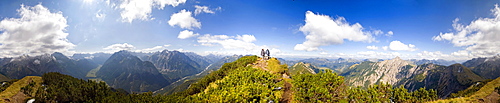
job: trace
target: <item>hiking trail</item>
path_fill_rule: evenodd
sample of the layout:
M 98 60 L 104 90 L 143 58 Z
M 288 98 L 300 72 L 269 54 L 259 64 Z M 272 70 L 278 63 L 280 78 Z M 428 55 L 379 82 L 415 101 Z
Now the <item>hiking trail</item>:
M 283 74 L 282 73 L 282 78 L 284 82 L 284 85 L 282 97 L 279 101 L 280 102 L 287 103 L 291 103 L 292 101 L 292 92 L 294 92 L 290 89 L 292 89 L 292 84 L 288 82 L 289 81 L 285 79 L 290 79 L 288 75 L 287 74 L 287 73 Z M 268 66 L 268 60 L 264 60 L 263 58 L 259 58 L 258 62 L 254 64 L 254 68 L 259 68 L 266 71 L 269 71 Z

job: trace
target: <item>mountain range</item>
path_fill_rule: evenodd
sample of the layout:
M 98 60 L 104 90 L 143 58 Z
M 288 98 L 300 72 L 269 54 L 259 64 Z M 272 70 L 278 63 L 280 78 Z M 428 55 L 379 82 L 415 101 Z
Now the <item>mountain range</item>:
M 323 82 L 328 84 L 335 83 L 338 93 L 346 93 L 363 97 L 376 94 L 363 94 L 364 90 L 378 89 L 377 95 L 387 95 L 380 89 L 388 86 L 394 89 L 393 94 L 398 91 L 405 91 L 428 94 L 436 93 L 436 97 L 445 98 L 460 96 L 466 93 L 473 93 L 486 84 L 493 78 L 497 77 L 499 56 L 472 59 L 461 64 L 456 63 L 449 66 L 431 63 L 419 64 L 412 60 L 404 60 L 398 57 L 387 60 L 374 59 L 370 60 L 313 58 L 309 59 L 288 61 L 280 58 L 275 58 L 264 60 L 255 56 L 245 56 L 237 55 L 224 57 L 213 55 L 201 56 L 194 53 L 164 50 L 159 52 L 147 53 L 141 53 L 126 51 L 121 51 L 111 54 L 102 64 L 96 63 L 102 58 L 108 56 L 103 54 L 75 54 L 76 57 L 67 57 L 60 53 L 47 54 L 38 56 L 23 56 L 16 58 L 0 58 L 0 80 L 3 74 L 7 79 L 22 78 L 28 76 L 39 76 L 49 72 L 56 72 L 83 79 L 90 79 L 98 81 L 103 81 L 115 91 L 122 91 L 130 93 L 154 94 L 167 95 L 167 101 L 180 99 L 182 101 L 203 101 L 208 98 L 219 98 L 208 100 L 234 100 L 241 97 L 236 96 L 232 99 L 221 97 L 225 90 L 236 92 L 243 90 L 241 95 L 257 90 L 263 93 L 273 93 L 269 95 L 262 95 L 258 101 L 276 101 L 285 102 L 291 100 L 292 95 L 299 97 L 297 101 L 308 101 L 308 95 L 306 91 L 297 90 L 291 87 L 310 89 L 317 93 L 325 91 L 316 91 L 321 89 L 311 89 L 320 86 Z M 363 99 L 351 97 L 344 97 L 336 95 L 348 100 L 363 101 Z M 257 84 L 247 83 L 258 80 Z M 424 100 L 433 100 L 426 96 Z M 94 72 L 95 76 L 88 76 Z M 419 96 L 414 93 L 410 96 Z M 250 91 L 243 89 L 247 87 Z M 289 91 L 299 92 L 298 94 Z
M 100 69 L 95 75 L 100 78 L 104 81 L 110 86 L 114 88 L 121 88 L 129 92 L 139 93 L 156 90 L 169 84 L 171 82 L 166 79 L 160 73 L 154 65 L 154 64 L 148 61 L 141 61 L 138 57 L 131 54 L 127 51 L 120 51 L 115 53 L 104 63 Z
M 163 50 L 158 52 L 145 53 L 125 51 L 121 51 L 111 54 L 104 53 L 84 54 L 78 54 L 68 57 L 60 53 L 47 54 L 36 56 L 23 56 L 12 58 L 0 58 L 0 80 L 5 81 L 12 79 L 20 79 L 26 76 L 39 76 L 49 72 L 57 72 L 78 78 L 104 81 L 110 86 L 114 88 L 121 88 L 128 92 L 135 93 L 141 93 L 154 90 L 156 94 L 171 94 L 185 90 L 205 76 L 217 70 L 226 63 L 234 61 L 243 56 L 237 55 L 224 57 L 219 55 L 212 55 L 202 56 L 195 53 Z M 476 58 L 467 61 L 461 64 L 450 64 L 456 61 L 434 60 L 403 60 L 398 57 L 389 60 L 373 59 L 367 59 L 363 60 L 339 58 L 337 59 L 313 58 L 298 60 L 287 60 L 280 58 L 276 58 L 284 64 L 288 64 L 288 71 L 292 77 L 298 74 L 314 74 L 322 72 L 326 70 L 332 70 L 345 78 L 346 85 L 353 86 L 359 86 L 364 88 L 381 83 L 387 83 L 396 86 L 402 86 L 406 88 L 410 91 L 415 91 L 423 87 L 438 90 L 439 97 L 444 98 L 449 97 L 451 93 L 455 93 L 479 82 L 500 77 L 500 62 L 500 55 L 492 57 Z M 88 76 L 89 73 L 96 73 L 92 78 Z

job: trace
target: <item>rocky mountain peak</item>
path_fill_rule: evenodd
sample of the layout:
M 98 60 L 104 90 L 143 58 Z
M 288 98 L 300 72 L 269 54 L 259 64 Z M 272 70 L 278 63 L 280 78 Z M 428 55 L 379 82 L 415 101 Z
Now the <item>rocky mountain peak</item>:
M 401 57 L 397 56 L 392 60 L 403 60 L 399 58 Z
M 416 67 L 415 65 L 408 61 L 400 59 L 400 57 L 394 57 L 396 58 L 390 60 L 386 60 L 374 63 L 372 62 L 364 62 L 358 65 L 351 70 L 356 70 L 361 71 L 359 76 L 351 77 L 347 76 L 351 79 L 347 82 L 351 82 L 353 86 L 359 86 L 377 84 L 375 83 L 382 82 L 391 84 L 395 84 L 400 79 L 412 76 L 414 71 L 415 71 Z

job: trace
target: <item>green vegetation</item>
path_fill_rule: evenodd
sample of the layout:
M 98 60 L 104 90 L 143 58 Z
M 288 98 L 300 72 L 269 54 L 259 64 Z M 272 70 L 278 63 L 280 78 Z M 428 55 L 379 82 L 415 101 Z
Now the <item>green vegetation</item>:
M 268 60 L 267 63 L 268 63 L 267 65 L 267 69 L 269 69 L 269 72 L 273 74 L 280 74 L 287 73 L 288 71 L 287 67 L 289 66 L 285 64 L 286 65 L 280 65 L 280 61 L 275 58 L 272 58 Z
M 32 83 L 36 83 L 40 84 L 42 82 L 42 78 L 37 76 L 27 76 L 15 82 L 6 89 L 0 93 L 0 98 L 9 98 L 15 95 L 19 92 L 20 92 L 22 88 L 26 88 L 26 85 L 28 85 Z M 4 99 L 0 99 L 0 102 L 4 102 Z M 36 88 L 35 85 L 32 85 L 32 86 Z M 34 89 L 33 91 L 35 91 Z
M 311 66 L 311 64 L 307 64 L 302 62 L 298 62 L 300 63 L 297 63 L 291 67 L 289 69 L 289 73 L 293 76 L 299 74 L 315 74 L 317 70 L 318 71 L 320 70 L 315 68 L 316 67 Z M 324 68 L 323 70 L 325 70 Z
M 347 95 L 345 89 L 344 81 L 342 76 L 337 76 L 337 73 L 333 73 L 329 70 L 324 71 L 326 72 L 321 72 L 317 74 L 299 74 L 293 77 L 293 81 L 292 83 L 294 87 L 295 94 L 294 99 L 295 100 L 299 102 L 338 102 L 342 100 L 344 100 Z
M 471 95 L 480 89 L 489 82 L 493 80 L 491 79 L 490 79 L 483 81 L 479 82 L 464 90 L 460 91 L 456 93 L 453 93 L 449 96 L 452 98 L 463 97 L 467 97 Z
M 0 92 L 4 91 L 5 90 L 11 85 L 15 82 L 19 80 L 20 79 L 12 79 L 12 80 L 4 82 L 2 82 L 2 84 L 0 86 Z
M 258 57 L 256 56 L 246 56 L 239 59 L 234 62 L 224 64 L 220 69 L 211 73 L 198 81 L 197 83 L 191 84 L 191 86 L 183 92 L 175 93 L 174 96 L 183 96 L 192 95 L 198 93 L 199 93 L 205 89 L 211 83 L 217 80 L 221 79 L 237 68 L 240 67 L 245 67 L 249 64 L 253 63 L 256 61 Z
M 42 75 L 43 81 L 43 86 L 40 86 L 35 95 L 35 100 L 41 102 L 102 102 L 133 102 L 137 103 L 146 102 L 160 102 L 161 99 L 160 96 L 153 96 L 151 92 L 144 93 L 140 94 L 129 94 L 123 90 L 119 89 L 115 90 L 109 87 L 103 82 L 98 83 L 90 80 L 86 81 L 81 79 L 79 79 L 66 75 L 52 72 Z
M 317 74 L 299 74 L 293 78 L 294 82 L 293 83 L 295 89 L 296 87 L 294 99 L 299 102 L 361 102 L 359 103 L 368 102 L 391 102 L 391 98 L 395 102 L 423 102 L 428 101 L 437 100 L 438 96 L 436 91 L 432 90 L 426 90 L 424 87 L 416 91 L 409 93 L 408 90 L 402 87 L 394 88 L 388 84 L 370 85 L 367 89 L 360 88 L 362 87 L 349 88 L 345 86 L 343 77 L 331 72 L 328 70 Z
M 103 65 L 99 65 L 99 66 L 95 68 L 90 70 L 86 75 L 86 77 L 90 77 L 93 78 L 97 77 L 96 74 L 98 70 L 99 72 L 99 70 L 102 66 Z
M 433 101 L 433 102 L 437 103 L 441 103 L 458 102 L 478 102 L 481 100 L 479 99 L 486 100 L 488 99 L 486 97 L 494 92 L 499 89 L 500 85 L 500 78 L 497 78 L 487 83 L 478 90 L 470 95 L 466 97 L 455 98 L 451 98 L 443 100 Z M 492 101 L 498 101 L 496 100 L 489 100 Z M 468 90 L 463 90 L 466 91 Z M 469 89 L 471 89 L 470 87 Z
M 328 69 L 316 74 L 297 74 L 291 79 L 282 77 L 283 74 L 288 74 L 288 70 L 286 65 L 280 65 L 279 61 L 275 59 L 257 62 L 258 56 L 245 56 L 233 62 L 224 64 L 219 70 L 215 71 L 189 86 L 185 91 L 175 93 L 171 95 L 155 95 L 151 92 L 136 94 L 128 94 L 124 89 L 114 89 L 108 86 L 103 82 L 99 82 L 79 79 L 66 75 L 58 73 L 46 73 L 38 80 L 31 82 L 27 82 L 22 85 L 17 86 L 18 90 L 34 98 L 39 102 L 138 102 L 218 102 L 281 102 L 285 100 L 293 102 L 391 102 L 391 100 L 395 102 L 422 102 L 436 100 L 437 96 L 436 91 L 423 88 L 410 93 L 404 87 L 394 88 L 388 84 L 383 84 L 373 85 L 366 88 L 354 87 L 348 87 L 344 82 L 344 77 L 340 76 Z M 262 67 L 256 66 L 260 63 L 267 63 L 267 65 Z M 290 86 L 289 82 L 293 83 Z
M 278 101 L 281 96 L 279 91 L 273 91 L 274 88 L 278 88 L 282 86 L 284 82 L 274 82 L 278 76 L 269 73 L 265 71 L 250 67 L 240 67 L 235 70 L 239 72 L 233 72 L 228 75 L 222 79 L 210 84 L 209 87 L 202 92 L 196 95 L 193 95 L 190 99 L 194 101 L 201 102 L 259 102 Z

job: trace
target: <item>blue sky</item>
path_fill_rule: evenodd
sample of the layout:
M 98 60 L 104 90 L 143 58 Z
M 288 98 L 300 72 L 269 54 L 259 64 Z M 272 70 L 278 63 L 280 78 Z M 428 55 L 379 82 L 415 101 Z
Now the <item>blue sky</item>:
M 47 0 L 2 0 L 0 4 L 0 56 L 5 57 L 13 57 L 25 54 L 30 55 L 37 55 L 45 53 L 61 52 L 69 55 L 75 53 L 114 52 L 121 50 L 126 50 L 142 52 L 151 52 L 166 49 L 193 52 L 203 55 L 212 54 L 230 55 L 235 54 L 258 54 L 262 48 L 271 50 L 272 55 L 285 58 L 307 58 L 312 57 L 341 58 L 375 58 L 386 59 L 398 56 L 404 59 L 431 59 L 464 60 L 477 57 L 485 57 L 497 55 L 500 48 L 500 10 L 496 5 L 500 0 L 387 0 L 382 1 L 366 0 L 345 1 L 337 0 L 251 0 L 214 0 L 210 1 L 196 0 Z

